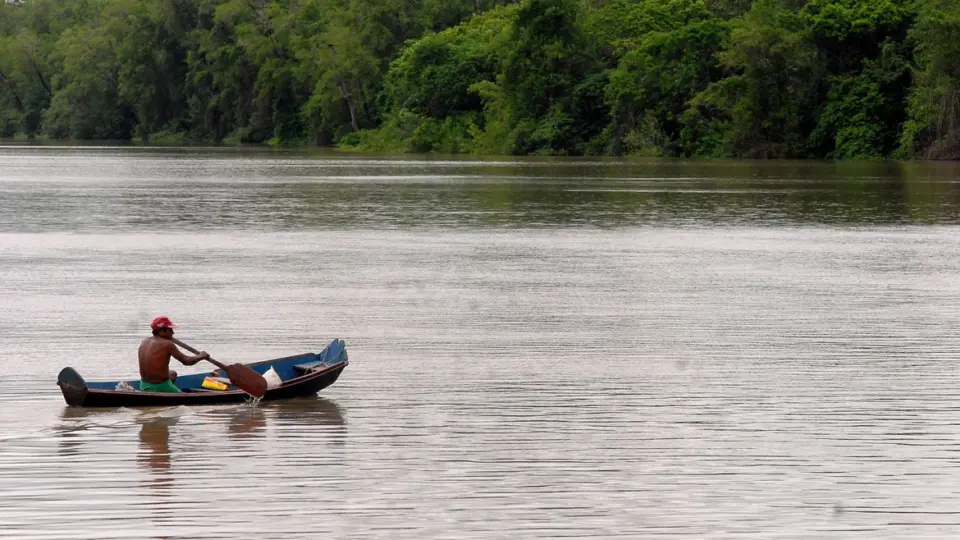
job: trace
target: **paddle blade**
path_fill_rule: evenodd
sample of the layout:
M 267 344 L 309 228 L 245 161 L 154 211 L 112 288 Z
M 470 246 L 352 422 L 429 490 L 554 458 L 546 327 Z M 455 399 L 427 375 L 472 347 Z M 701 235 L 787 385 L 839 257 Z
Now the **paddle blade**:
M 232 384 L 251 395 L 258 398 L 263 396 L 267 389 L 267 383 L 263 376 L 247 366 L 240 364 L 234 364 L 225 367 L 227 375 Z

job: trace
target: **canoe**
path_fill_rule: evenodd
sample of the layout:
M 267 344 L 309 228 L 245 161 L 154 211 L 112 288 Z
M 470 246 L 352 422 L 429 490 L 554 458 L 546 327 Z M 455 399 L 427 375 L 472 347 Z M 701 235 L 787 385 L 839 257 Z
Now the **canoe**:
M 58 384 L 68 405 L 76 407 L 124 407 L 221 404 L 247 401 L 252 397 L 231 385 L 225 390 L 212 390 L 202 387 L 203 379 L 212 376 L 212 372 L 179 376 L 175 382 L 181 393 L 146 392 L 138 390 L 139 380 L 87 382 L 71 367 L 65 367 L 58 376 Z M 262 375 L 272 367 L 280 377 L 282 384 L 268 389 L 262 400 L 280 400 L 316 394 L 336 381 L 349 363 L 344 341 L 335 339 L 319 353 L 309 353 L 253 363 L 245 364 Z

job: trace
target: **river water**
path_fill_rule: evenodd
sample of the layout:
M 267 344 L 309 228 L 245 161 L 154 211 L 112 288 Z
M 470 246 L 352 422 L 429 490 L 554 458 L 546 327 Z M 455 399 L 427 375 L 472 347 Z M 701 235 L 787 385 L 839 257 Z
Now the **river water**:
M 720 162 L 382 157 L 242 149 L 164 149 L 7 145 L 0 152 L 0 538 L 323 538 L 356 539 L 678 538 L 839 539 L 957 538 L 960 534 L 960 371 L 960 166 L 948 164 Z M 135 348 L 159 313 L 179 322 L 178 337 L 224 361 L 248 362 L 319 350 L 334 338 L 345 339 L 351 362 L 337 383 L 313 398 L 251 405 L 100 410 L 67 408 L 54 381 L 61 367 L 74 366 L 88 381 L 135 377 Z

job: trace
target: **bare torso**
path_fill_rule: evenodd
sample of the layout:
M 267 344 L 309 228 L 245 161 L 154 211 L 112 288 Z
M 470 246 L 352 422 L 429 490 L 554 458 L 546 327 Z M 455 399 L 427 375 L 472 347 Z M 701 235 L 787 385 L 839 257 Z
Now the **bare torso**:
M 170 379 L 169 362 L 174 345 L 170 340 L 154 336 L 144 339 L 139 348 L 138 352 L 140 375 L 142 380 L 151 383 L 156 384 L 161 383 Z

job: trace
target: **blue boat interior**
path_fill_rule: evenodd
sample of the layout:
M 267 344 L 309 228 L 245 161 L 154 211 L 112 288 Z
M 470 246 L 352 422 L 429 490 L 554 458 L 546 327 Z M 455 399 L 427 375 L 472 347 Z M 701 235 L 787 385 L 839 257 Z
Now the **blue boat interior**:
M 293 357 L 271 361 L 248 366 L 262 375 L 272 367 L 284 382 L 303 375 L 314 369 L 321 368 L 327 365 L 336 365 L 348 359 L 343 340 L 335 339 L 319 353 L 309 353 Z M 182 390 L 200 389 L 205 377 L 211 376 L 212 372 L 179 376 L 175 382 L 176 386 Z M 135 389 L 139 389 L 139 378 L 134 380 L 120 381 L 87 382 L 87 388 L 94 390 L 116 390 L 118 385 L 123 382 Z M 231 390 L 236 388 L 231 386 Z

